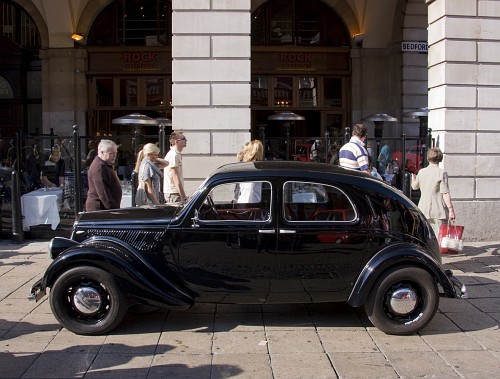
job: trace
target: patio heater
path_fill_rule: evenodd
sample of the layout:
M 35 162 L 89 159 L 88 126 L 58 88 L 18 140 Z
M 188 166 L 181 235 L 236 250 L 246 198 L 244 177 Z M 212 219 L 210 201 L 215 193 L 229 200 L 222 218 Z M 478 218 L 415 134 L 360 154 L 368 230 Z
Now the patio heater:
M 158 125 L 158 121 L 145 115 L 137 113 L 133 113 L 128 115 L 113 119 L 111 124 L 126 125 L 133 125 L 134 127 L 133 146 L 134 144 L 134 155 L 137 156 L 138 152 L 138 139 L 137 141 L 138 133 L 137 126 L 144 125 Z
M 428 119 L 428 112 L 429 112 L 427 107 L 423 107 L 425 108 L 419 108 L 413 111 L 405 112 L 403 116 L 413 118 L 418 118 L 420 123 L 419 128 L 419 138 L 421 139 L 425 139 L 427 135 Z
M 374 130 L 375 137 L 377 144 L 377 149 L 376 156 L 378 160 L 378 158 L 380 151 L 380 142 L 382 138 L 383 134 L 384 122 L 396 122 L 399 120 L 396 118 L 391 116 L 384 113 L 375 113 L 377 114 L 372 114 L 363 118 L 363 121 L 369 121 L 374 122 L 375 126 L 375 132 Z
M 268 117 L 268 120 L 282 122 L 285 132 L 285 148 L 286 160 L 289 160 L 290 156 L 290 129 L 292 124 L 297 121 L 305 120 L 305 117 L 296 114 L 292 112 L 279 112 Z
M 166 142 L 165 127 L 172 127 L 172 122 L 169 118 L 163 117 L 157 117 L 156 120 L 159 126 L 159 142 L 160 152 L 159 154 L 161 158 L 164 158 L 166 153 Z
M 430 146 L 429 141 L 427 141 L 428 131 L 428 107 L 420 108 L 415 110 L 404 113 L 405 117 L 415 118 L 419 118 L 419 135 L 420 143 L 423 147 L 422 151 L 423 157 L 423 163 L 422 167 L 425 167 L 427 163 L 426 160 L 428 146 Z
M 134 151 L 134 157 L 137 158 L 138 150 L 138 133 L 137 126 L 144 125 L 158 125 L 158 121 L 145 115 L 137 113 L 132 114 L 113 119 L 111 124 L 126 125 L 133 125 L 134 127 L 133 143 Z M 131 187 L 131 206 L 135 206 L 135 198 L 137 186 L 137 173 L 134 171 L 132 171 L 131 178 L 132 183 Z

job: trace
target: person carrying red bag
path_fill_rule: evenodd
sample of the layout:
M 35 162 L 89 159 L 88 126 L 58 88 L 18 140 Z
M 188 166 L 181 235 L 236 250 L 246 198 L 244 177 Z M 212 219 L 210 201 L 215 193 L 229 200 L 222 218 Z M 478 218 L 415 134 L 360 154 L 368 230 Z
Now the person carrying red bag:
M 448 174 L 437 165 L 443 160 L 443 152 L 438 148 L 430 148 L 427 153 L 428 166 L 420 170 L 417 175 L 412 174 L 412 178 L 411 185 L 414 190 L 420 189 L 421 195 L 418 206 L 431 225 L 437 237 L 441 226 L 448 220 L 455 221 L 455 214 L 449 189 L 448 182 Z

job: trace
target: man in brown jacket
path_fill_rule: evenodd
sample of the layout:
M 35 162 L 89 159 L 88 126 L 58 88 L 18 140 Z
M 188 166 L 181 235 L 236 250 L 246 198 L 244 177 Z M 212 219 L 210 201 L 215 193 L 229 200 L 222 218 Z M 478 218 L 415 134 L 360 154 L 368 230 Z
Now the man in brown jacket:
M 120 208 L 120 204 L 122 195 L 122 188 L 118 177 L 113 167 L 117 154 L 117 146 L 112 140 L 101 140 L 98 146 L 98 154 L 92 162 L 88 171 L 88 182 L 89 188 L 86 203 L 86 211 L 93 211 L 109 209 L 115 209 Z

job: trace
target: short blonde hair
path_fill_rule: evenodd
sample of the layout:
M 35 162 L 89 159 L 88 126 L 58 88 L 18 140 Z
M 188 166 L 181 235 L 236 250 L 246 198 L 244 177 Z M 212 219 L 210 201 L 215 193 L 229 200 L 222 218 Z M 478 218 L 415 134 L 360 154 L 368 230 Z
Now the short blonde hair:
M 160 148 L 154 143 L 147 143 L 143 148 L 142 150 L 144 155 L 153 154 L 159 154 L 160 150 Z
M 427 153 L 427 158 L 428 162 L 435 163 L 440 163 L 443 159 L 443 155 L 442 151 L 438 148 L 430 148 Z

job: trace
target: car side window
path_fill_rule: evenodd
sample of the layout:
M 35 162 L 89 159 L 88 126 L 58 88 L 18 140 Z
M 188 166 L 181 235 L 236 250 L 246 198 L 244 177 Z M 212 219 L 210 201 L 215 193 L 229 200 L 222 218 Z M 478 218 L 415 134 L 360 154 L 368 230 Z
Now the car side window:
M 389 198 L 381 198 L 373 196 L 369 198 L 371 208 L 374 215 L 371 222 L 373 228 L 389 232 L 397 236 L 400 236 L 406 233 L 406 227 L 412 224 L 411 219 L 405 221 L 405 216 L 406 214 L 405 209 L 401 204 L 394 200 Z
M 234 182 L 221 184 L 214 187 L 209 193 L 198 210 L 198 219 L 204 221 L 233 221 L 237 222 L 242 221 L 258 222 L 269 221 L 271 212 L 271 183 L 263 181 L 247 181 L 243 182 Z
M 352 202 L 344 192 L 338 188 L 333 186 L 316 183 L 306 182 L 290 181 L 283 184 L 283 216 L 286 221 L 298 221 L 323 222 L 327 221 L 343 223 L 346 222 L 354 222 L 357 218 L 357 214 Z

